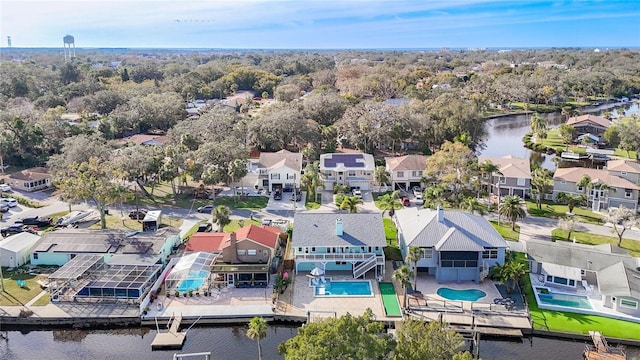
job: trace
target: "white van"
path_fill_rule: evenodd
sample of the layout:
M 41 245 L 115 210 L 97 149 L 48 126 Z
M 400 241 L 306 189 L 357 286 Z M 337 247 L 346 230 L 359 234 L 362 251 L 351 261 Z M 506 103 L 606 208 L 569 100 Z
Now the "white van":
M 12 190 L 10 186 L 6 184 L 0 184 L 0 192 L 11 192 Z
M 12 198 L 1 198 L 0 201 L 1 202 L 9 206 L 10 207 L 16 207 L 18 204 L 17 200 Z

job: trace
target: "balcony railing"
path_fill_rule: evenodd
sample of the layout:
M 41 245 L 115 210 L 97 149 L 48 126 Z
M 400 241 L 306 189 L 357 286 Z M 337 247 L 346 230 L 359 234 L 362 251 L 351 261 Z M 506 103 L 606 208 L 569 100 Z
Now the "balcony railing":
M 296 262 L 324 262 L 347 261 L 353 262 L 358 261 L 364 261 L 372 257 L 372 256 L 376 256 L 377 262 L 380 263 L 380 262 L 384 263 L 384 255 L 380 255 L 373 253 L 322 253 L 320 254 L 296 254 L 294 258 Z

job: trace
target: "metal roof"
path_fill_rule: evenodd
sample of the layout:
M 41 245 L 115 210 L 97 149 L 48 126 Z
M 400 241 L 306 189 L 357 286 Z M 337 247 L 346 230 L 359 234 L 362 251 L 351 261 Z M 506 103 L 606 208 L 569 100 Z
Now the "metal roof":
M 328 246 L 332 247 L 373 246 L 386 246 L 386 240 L 381 213 L 363 213 L 359 214 L 339 213 L 313 213 L 296 213 L 294 217 L 294 228 L 292 238 L 292 244 L 294 247 L 301 246 Z M 340 236 L 336 234 L 336 223 L 338 219 L 342 220 L 343 235 Z
M 29 232 L 22 232 L 17 234 L 11 235 L 6 238 L 0 242 L 0 248 L 3 251 L 10 251 L 16 253 L 26 248 L 32 247 L 40 238 L 40 236 L 33 234 Z

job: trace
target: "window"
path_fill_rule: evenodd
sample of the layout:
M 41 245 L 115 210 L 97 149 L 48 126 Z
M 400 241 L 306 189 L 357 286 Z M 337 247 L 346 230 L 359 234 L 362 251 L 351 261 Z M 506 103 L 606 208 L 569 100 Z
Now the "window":
M 518 178 L 517 181 L 517 185 L 520 186 L 524 186 L 525 184 L 525 179 L 523 178 Z
M 287 174 L 287 179 L 296 179 L 296 174 Z
M 622 174 L 623 176 L 628 174 L 626 173 L 628 172 L 621 172 L 621 176 Z
M 268 257 L 269 253 L 268 250 L 263 250 L 263 257 Z
M 625 189 L 625 197 L 627 198 L 631 198 L 632 196 L 632 190 L 630 189 Z
M 33 254 L 33 259 L 36 259 L 37 261 L 38 257 L 38 253 L 36 252 L 34 253 Z
M 316 247 L 311 247 L 311 251 L 314 252 L 316 252 Z
M 553 278 L 551 275 L 547 275 L 546 280 L 548 282 L 552 282 Z
M 568 279 L 560 277 L 554 277 L 553 280 L 554 283 L 562 285 L 567 285 L 568 281 Z
M 566 181 L 562 181 L 559 183 L 563 184 L 566 184 Z
M 499 180 L 500 184 L 506 184 L 506 177 L 499 176 Z
M 356 176 L 356 171 L 349 171 L 348 174 L 349 177 L 353 177 Z
M 638 308 L 638 302 L 633 300 L 625 299 L 621 299 L 620 302 L 620 306 L 622 307 L 636 309 Z
M 299 253 L 302 253 L 303 249 L 302 247 L 299 247 L 298 250 Z
M 397 177 L 402 178 L 404 177 L 404 171 L 398 171 L 397 173 Z
M 279 180 L 280 178 L 280 174 L 278 173 L 273 173 L 275 174 L 271 174 L 270 176 L 272 180 Z
M 422 171 L 413 171 L 412 173 L 412 177 L 421 177 L 422 175 Z
M 252 256 L 256 256 L 257 254 L 257 250 L 255 249 L 251 249 L 247 250 L 247 255 Z
M 584 191 L 584 187 L 582 186 L 577 186 L 577 190 L 578 192 L 582 192 Z
M 494 248 L 488 248 L 484 250 L 482 256 L 483 259 L 497 259 L 498 257 L 498 250 Z
M 237 250 L 237 254 L 238 256 L 242 256 L 246 255 L 246 250 L 240 249 Z
M 433 249 L 431 248 L 424 248 L 423 251 L 423 258 L 427 259 L 431 259 L 433 256 Z
M 575 286 L 575 281 L 573 280 L 569 280 L 569 285 L 571 286 Z

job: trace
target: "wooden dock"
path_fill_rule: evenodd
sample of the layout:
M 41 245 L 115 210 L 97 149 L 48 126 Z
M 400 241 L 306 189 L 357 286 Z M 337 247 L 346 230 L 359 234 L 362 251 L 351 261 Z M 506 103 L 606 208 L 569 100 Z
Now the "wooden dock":
M 183 345 L 186 338 L 186 332 L 179 331 L 182 319 L 182 315 L 178 315 L 170 319 L 167 327 L 169 328 L 167 332 L 160 332 L 158 327 L 158 332 L 155 337 L 151 345 L 152 350 L 167 349 L 181 349 Z
M 609 346 L 604 336 L 600 332 L 594 331 L 590 331 L 589 333 L 591 336 L 594 345 L 592 346 L 587 345 L 583 354 L 585 360 L 625 360 L 627 359 L 626 355 L 623 350 L 617 348 L 613 348 Z

